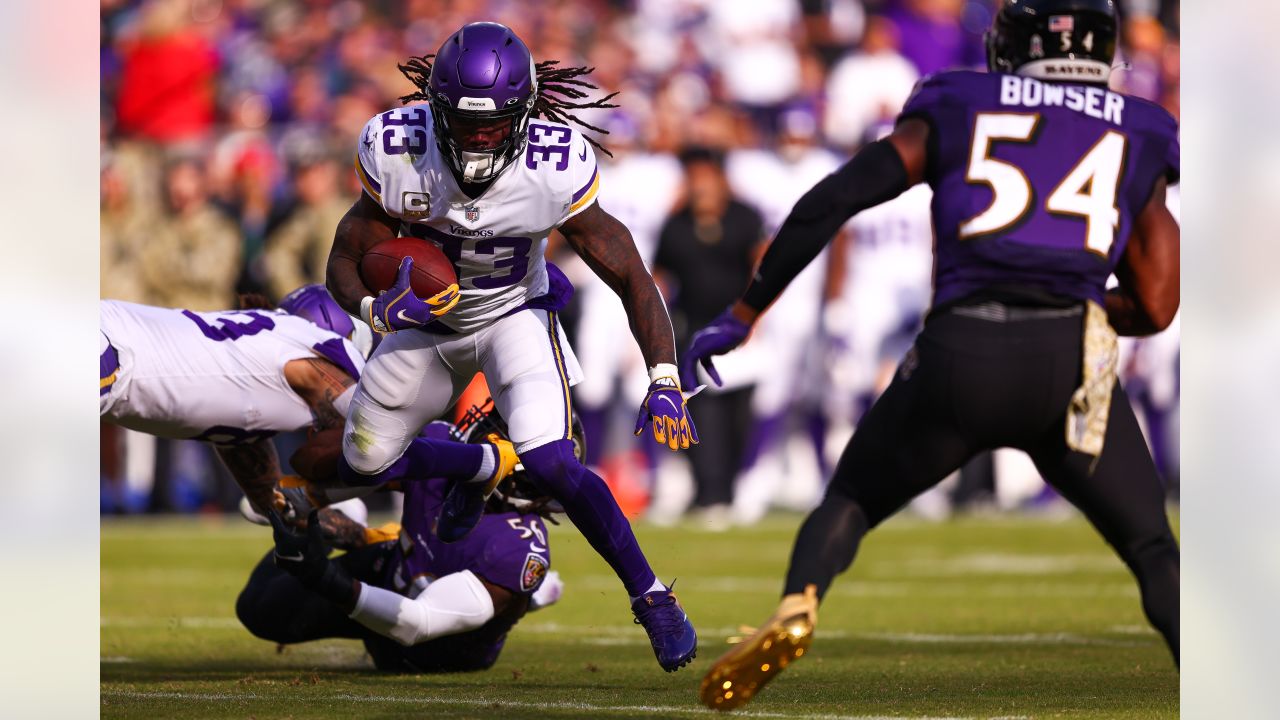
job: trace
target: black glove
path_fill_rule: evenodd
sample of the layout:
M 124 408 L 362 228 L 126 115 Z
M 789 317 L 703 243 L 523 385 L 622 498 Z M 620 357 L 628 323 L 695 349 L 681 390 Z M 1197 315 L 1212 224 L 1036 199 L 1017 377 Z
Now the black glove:
M 319 511 L 313 509 L 308 516 L 305 534 L 295 533 L 274 510 L 267 514 L 273 528 L 273 537 L 275 542 L 274 559 L 276 566 L 297 578 L 304 587 L 339 605 L 349 612 L 353 609 L 359 594 L 359 586 L 339 563 L 330 561 L 328 557 L 330 549 L 323 537 L 323 532 L 317 516 Z

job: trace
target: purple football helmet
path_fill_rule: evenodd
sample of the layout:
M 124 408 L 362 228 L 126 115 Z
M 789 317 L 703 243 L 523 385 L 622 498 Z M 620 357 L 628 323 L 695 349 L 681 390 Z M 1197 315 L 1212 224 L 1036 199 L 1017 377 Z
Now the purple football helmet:
M 534 61 L 527 46 L 506 26 L 488 21 L 465 25 L 446 40 L 434 57 L 429 82 L 429 92 L 436 144 L 456 176 L 466 183 L 482 183 L 495 179 L 524 149 L 528 121 L 536 99 L 537 83 Z
M 279 309 L 307 320 L 320 327 L 352 341 L 366 359 L 372 351 L 374 343 L 373 334 L 367 324 L 347 314 L 332 297 L 325 286 L 321 284 L 311 284 L 300 287 L 288 294 L 278 305 Z

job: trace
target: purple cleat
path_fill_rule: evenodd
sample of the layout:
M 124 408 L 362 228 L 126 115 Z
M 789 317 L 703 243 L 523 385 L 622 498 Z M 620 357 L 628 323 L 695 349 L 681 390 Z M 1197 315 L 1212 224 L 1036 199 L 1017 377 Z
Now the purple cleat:
M 632 610 L 636 617 L 634 622 L 643 626 L 647 633 L 659 664 L 666 672 L 673 672 L 692 661 L 696 655 L 697 643 L 696 632 L 672 590 L 674 583 L 665 590 L 646 593 L 632 603 Z

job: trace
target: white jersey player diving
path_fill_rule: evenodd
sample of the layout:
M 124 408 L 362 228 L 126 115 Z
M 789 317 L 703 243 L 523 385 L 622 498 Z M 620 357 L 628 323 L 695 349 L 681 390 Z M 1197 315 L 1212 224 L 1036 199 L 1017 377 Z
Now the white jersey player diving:
M 101 302 L 100 353 L 112 353 L 118 360 L 101 380 L 100 415 L 121 426 L 166 438 L 203 440 L 222 445 L 236 444 L 310 426 L 315 420 L 313 410 L 285 379 L 285 365 L 296 359 L 323 357 L 356 379 L 365 360 L 350 340 L 282 310 L 196 312 L 105 300 Z M 343 411 L 349 402 L 349 393 L 339 407 Z
M 196 312 L 108 300 L 100 302 L 100 415 L 111 423 L 164 438 L 201 440 L 211 443 L 259 512 L 269 508 L 280 473 L 271 436 L 312 426 L 318 430 L 339 424 L 345 414 L 372 341 L 367 327 L 344 313 L 322 286 L 311 285 L 293 292 L 282 301 L 279 309 L 261 308 L 212 312 Z
M 383 112 L 368 122 L 357 141 L 355 168 L 364 192 L 338 226 L 327 269 L 327 285 L 341 306 L 388 333 L 361 376 L 343 434 L 342 479 L 352 486 L 376 484 L 409 474 L 433 473 L 459 478 L 445 496 L 435 533 L 448 543 L 462 538 L 479 522 L 487 495 L 518 460 L 534 484 L 563 505 L 568 516 L 619 575 L 663 668 L 671 672 L 690 661 L 696 650 L 696 634 L 672 592 L 656 578 L 608 488 L 573 452 L 570 387 L 582 373 L 556 316 L 573 292 L 568 280 L 544 258 L 549 232 L 557 228 L 572 249 L 619 295 L 650 372 L 650 384 L 635 428 L 675 451 L 698 441 L 678 380 L 673 334 L 664 303 L 626 228 L 597 204 L 601 180 L 592 141 L 565 123 L 575 109 L 610 106 L 605 99 L 584 102 L 585 69 L 535 62 L 525 44 L 506 27 L 493 23 L 471 23 L 449 37 L 434 56 L 412 58 L 399 67 L 419 90 L 401 99 L 428 102 Z M 360 259 L 374 245 L 399 235 L 436 245 L 454 265 L 459 287 L 431 298 L 418 298 L 408 283 L 411 260 L 403 261 L 394 286 L 375 297 L 359 274 Z M 484 374 L 498 414 L 507 423 L 507 438 L 474 445 L 449 444 L 418 436 L 422 428 L 448 410 L 477 372 Z

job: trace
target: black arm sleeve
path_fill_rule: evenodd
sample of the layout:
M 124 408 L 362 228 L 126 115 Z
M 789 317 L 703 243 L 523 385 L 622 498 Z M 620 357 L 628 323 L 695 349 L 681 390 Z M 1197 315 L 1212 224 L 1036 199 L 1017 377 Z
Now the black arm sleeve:
M 761 312 L 776 299 L 793 279 L 815 258 L 848 219 L 859 212 L 897 197 L 910 187 L 906 169 L 896 148 L 886 138 L 866 146 L 844 165 L 812 188 L 798 201 L 768 248 L 742 299 L 747 306 Z

